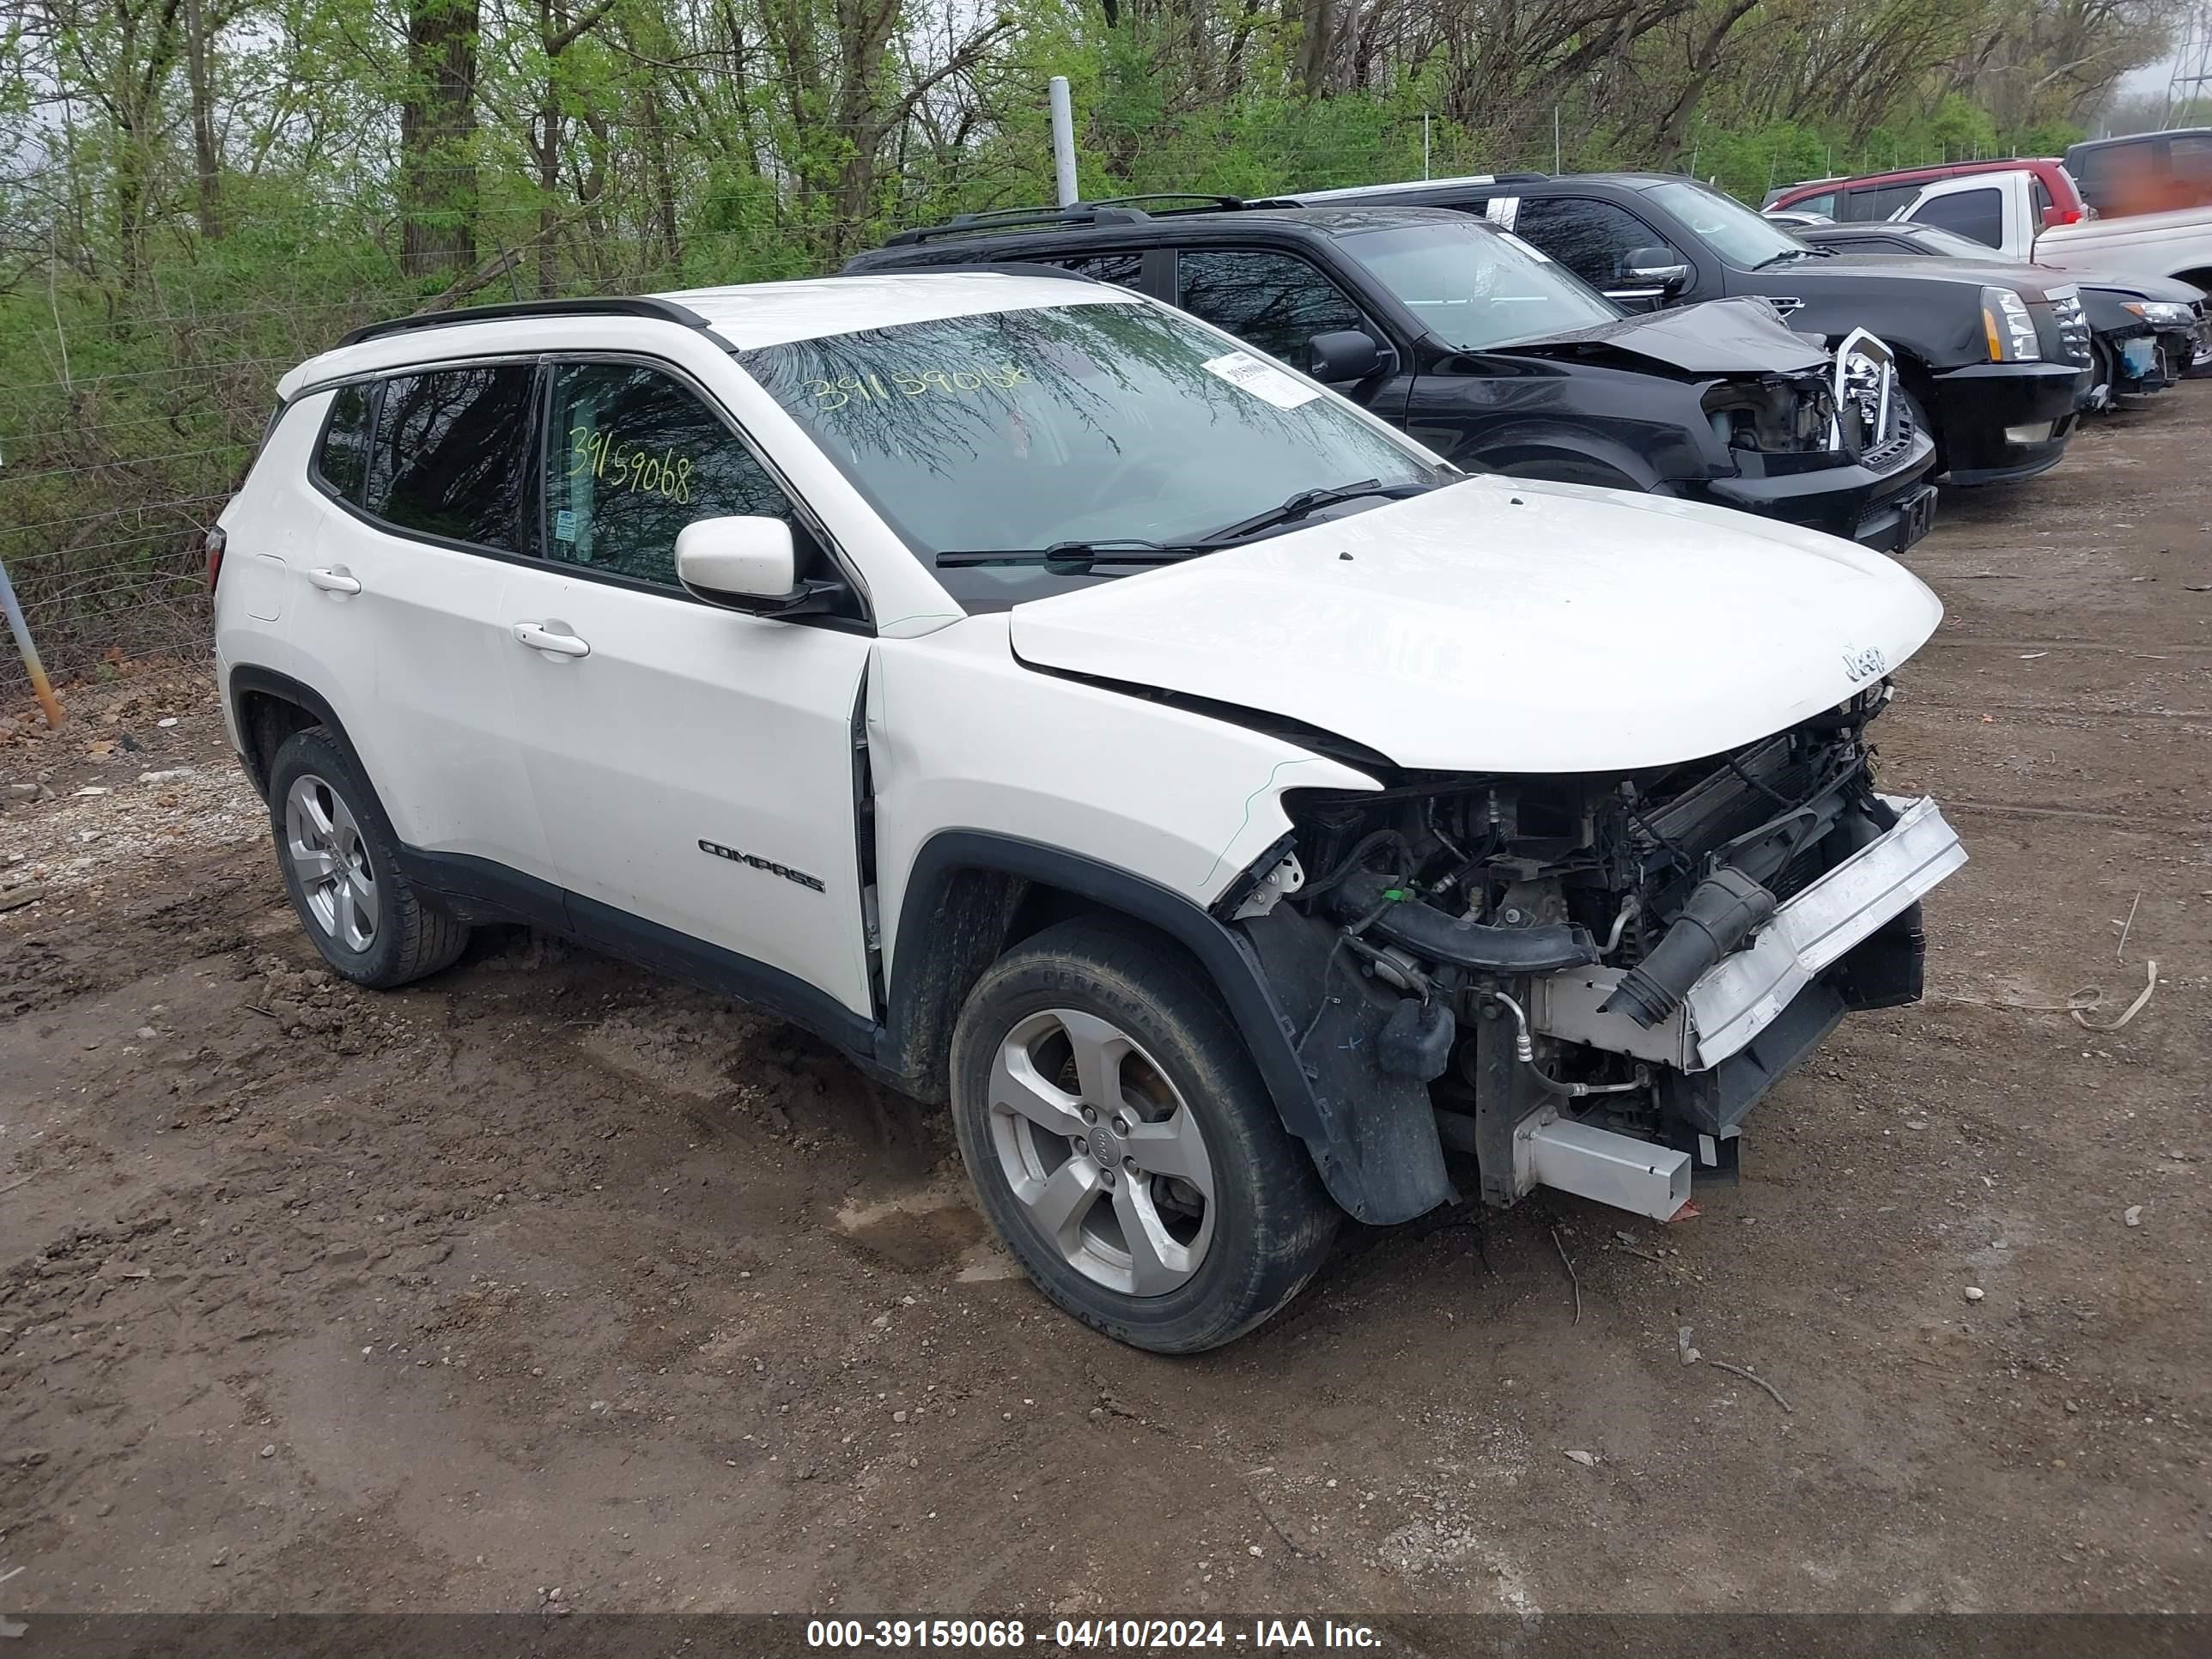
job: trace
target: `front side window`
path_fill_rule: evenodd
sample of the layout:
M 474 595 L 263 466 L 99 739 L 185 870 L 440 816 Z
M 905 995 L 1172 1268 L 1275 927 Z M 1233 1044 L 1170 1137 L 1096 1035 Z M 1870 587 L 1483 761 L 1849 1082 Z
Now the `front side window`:
M 1613 204 L 1597 199 L 1540 198 L 1522 200 L 1515 220 L 1516 233 L 1535 245 L 1589 285 L 1600 289 L 1619 286 L 1632 265 L 1632 257 L 1649 250 L 1663 250 L 1668 257 L 1662 263 L 1678 264 L 1683 261 L 1639 217 Z
M 362 383 L 341 386 L 334 395 L 314 465 L 317 475 L 330 491 L 346 501 L 359 505 L 368 465 L 374 386 Z
M 1946 229 L 1987 248 L 1999 247 L 2003 240 L 2002 196 L 1996 187 L 1986 187 L 1951 192 L 1932 198 L 1920 205 L 1910 216 L 1912 222 Z
M 659 368 L 622 363 L 570 363 L 554 369 L 548 434 L 546 553 L 549 558 L 673 588 L 678 586 L 674 548 L 678 532 L 696 520 L 723 516 L 767 516 L 797 522 L 789 499 L 744 444 L 690 388 Z
M 524 548 L 523 507 L 528 493 L 526 461 L 535 374 L 526 364 L 436 370 L 392 378 L 385 385 L 369 459 L 365 503 L 368 512 L 398 528 L 508 553 Z
M 1539 253 L 1524 241 L 1470 222 L 1431 223 L 1355 234 L 1340 239 L 1344 255 L 1364 267 L 1443 343 L 1457 349 L 1474 350 L 1602 325 L 1621 317 L 1621 309 L 1588 287 L 1564 265 Z
M 1358 306 L 1310 261 L 1292 254 L 1255 250 L 1184 250 L 1178 258 L 1179 302 L 1182 308 L 1301 369 L 1310 365 L 1310 341 L 1321 333 L 1366 330 Z
M 1421 489 L 1453 477 L 1413 446 L 1339 398 L 1236 348 L 1186 317 L 1101 290 L 1077 290 L 1095 296 L 1036 308 L 951 317 L 752 349 L 739 362 L 788 412 L 925 562 L 946 551 L 1032 553 L 1071 542 L 1191 543 L 1276 507 L 1304 490 L 1375 480 L 1381 487 Z M 937 571 L 948 590 L 971 609 L 994 609 L 1103 576 L 1052 571 L 1031 562 Z

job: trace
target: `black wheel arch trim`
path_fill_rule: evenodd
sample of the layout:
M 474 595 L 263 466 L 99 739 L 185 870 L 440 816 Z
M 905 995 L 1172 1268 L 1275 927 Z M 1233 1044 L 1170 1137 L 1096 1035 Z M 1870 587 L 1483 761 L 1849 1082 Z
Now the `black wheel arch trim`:
M 1305 1144 L 1334 1200 L 1356 1218 L 1384 1223 L 1409 1218 L 1373 1212 L 1344 1103 L 1323 1097 L 1294 1049 L 1297 1030 L 1279 1004 L 1257 953 L 1246 938 L 1192 900 L 1142 876 L 1066 849 L 991 832 L 951 829 L 932 835 L 915 856 L 900 905 L 896 945 L 890 962 L 889 1017 L 878 1058 L 883 1070 L 919 1081 L 943 1013 L 928 999 L 945 988 L 935 976 L 917 969 L 917 957 L 927 957 L 931 926 L 955 877 L 969 871 L 1006 876 L 1065 890 L 1158 930 L 1187 949 L 1211 980 L 1245 1042 L 1286 1129 Z
M 266 799 L 268 781 L 264 769 L 264 758 L 253 748 L 251 729 L 244 716 L 247 696 L 258 693 L 299 706 L 315 716 L 317 723 L 326 728 L 358 775 L 367 781 L 369 775 L 337 714 L 324 696 L 293 677 L 257 665 L 243 664 L 232 667 L 224 692 L 241 743 L 240 758 L 258 793 Z

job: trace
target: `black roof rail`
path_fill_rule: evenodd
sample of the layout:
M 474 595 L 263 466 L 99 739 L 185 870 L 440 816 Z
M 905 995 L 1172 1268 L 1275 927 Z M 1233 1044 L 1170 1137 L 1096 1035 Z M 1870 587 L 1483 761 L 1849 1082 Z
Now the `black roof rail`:
M 1022 207 L 958 215 L 939 225 L 912 228 L 897 232 L 885 240 L 884 246 L 910 246 L 941 238 L 1036 226 L 1090 226 L 1142 224 L 1162 214 L 1146 210 L 1139 204 L 1184 203 L 1193 205 L 1164 210 L 1169 213 L 1238 210 L 1249 205 L 1243 198 L 1198 192 L 1158 192 L 1081 201 L 1061 207 Z
M 1080 271 L 1043 262 L 979 259 L 908 265 L 890 264 L 875 265 L 849 262 L 836 276 L 923 275 L 973 272 L 1048 277 L 1097 284 L 1099 279 Z M 856 260 L 866 260 L 866 255 L 855 256 Z
M 618 296 L 601 298 L 576 298 L 501 303 L 418 313 L 359 327 L 345 334 L 337 343 L 340 348 L 396 334 L 441 326 L 516 319 L 598 315 L 644 317 L 703 330 L 710 326 L 702 315 L 674 301 L 651 296 Z

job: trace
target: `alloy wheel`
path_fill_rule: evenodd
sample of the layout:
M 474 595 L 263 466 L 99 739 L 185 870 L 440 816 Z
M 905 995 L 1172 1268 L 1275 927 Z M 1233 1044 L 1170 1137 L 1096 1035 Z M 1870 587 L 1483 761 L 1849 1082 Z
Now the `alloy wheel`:
M 1139 1297 L 1164 1295 L 1186 1283 L 1200 1270 L 1213 1237 L 1216 1187 L 1208 1149 L 1198 1119 L 1165 1072 L 1133 1037 L 1104 1018 L 1072 1009 L 1048 1009 L 1024 1017 L 1006 1033 L 994 1060 L 988 1099 L 990 1129 L 1000 1170 L 1036 1233 L 1081 1274 L 1109 1289 Z
M 368 951 L 374 942 L 381 910 L 376 877 L 360 826 L 342 796 L 322 777 L 305 773 L 293 782 L 287 794 L 285 810 L 285 852 L 314 924 L 327 936 L 356 954 Z

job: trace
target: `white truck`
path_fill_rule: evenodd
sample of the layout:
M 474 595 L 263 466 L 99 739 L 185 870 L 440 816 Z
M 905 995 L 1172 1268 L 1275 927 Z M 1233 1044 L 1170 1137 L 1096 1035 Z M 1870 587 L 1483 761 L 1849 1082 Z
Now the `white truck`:
M 1892 220 L 1936 226 L 1957 233 L 2018 259 L 2028 259 L 2075 273 L 2174 279 L 2212 291 L 2212 207 L 2194 208 L 2121 218 L 2094 218 L 2046 228 L 2035 195 L 2037 182 L 2032 173 L 2021 171 L 1965 174 L 1929 183 L 1889 216 Z
M 450 967 L 477 923 L 524 921 L 735 994 L 820 1035 L 872 1079 L 951 1110 L 982 1209 L 1043 1292 L 1100 1331 L 1164 1352 L 1217 1346 L 1267 1318 L 1319 1267 L 1340 1216 L 1393 1224 L 1468 1195 L 1504 1206 L 1545 1183 L 1663 1218 L 1685 1201 L 1692 1165 L 1729 1166 L 1750 1107 L 1850 1009 L 1908 1004 L 1921 992 L 1920 897 L 1966 858 L 1934 802 L 1878 793 L 1867 732 L 1942 607 L 1897 561 L 1832 536 L 1692 502 L 1458 472 L 1378 417 L 1196 319 L 1122 288 L 1073 277 L 980 271 L 887 275 L 455 312 L 370 328 L 289 373 L 262 451 L 211 539 L 218 680 L 234 744 L 266 803 L 277 865 L 307 937 L 338 974 L 382 988 Z

